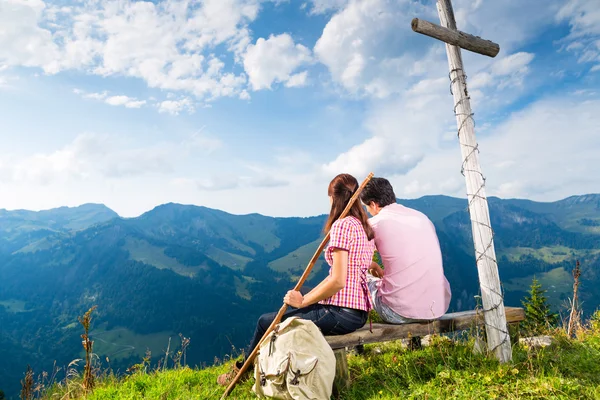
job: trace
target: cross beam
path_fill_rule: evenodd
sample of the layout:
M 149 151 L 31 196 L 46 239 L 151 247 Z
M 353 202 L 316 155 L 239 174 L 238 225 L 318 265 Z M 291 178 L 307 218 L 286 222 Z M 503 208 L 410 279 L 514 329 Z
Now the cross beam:
M 500 48 L 499 45 L 491 41 L 480 38 L 458 30 L 449 29 L 435 24 L 425 20 L 414 18 L 411 23 L 412 31 L 423 34 L 442 41 L 449 44 L 461 47 L 463 49 L 491 57 L 495 57 L 499 52 Z
M 475 135 L 473 115 L 466 83 L 466 76 L 462 62 L 461 47 L 471 51 L 492 56 L 498 53 L 499 45 L 464 33 L 457 30 L 451 0 L 436 0 L 441 26 L 419 20 L 411 22 L 414 30 L 446 42 L 446 51 L 448 59 L 452 92 L 454 99 L 454 110 L 458 127 L 458 135 L 462 158 L 462 172 L 465 177 L 475 252 L 488 345 L 488 349 L 503 363 L 512 360 L 512 351 L 508 331 L 502 292 L 499 277 L 488 205 L 485 190 L 485 180 L 479 164 L 478 147 Z

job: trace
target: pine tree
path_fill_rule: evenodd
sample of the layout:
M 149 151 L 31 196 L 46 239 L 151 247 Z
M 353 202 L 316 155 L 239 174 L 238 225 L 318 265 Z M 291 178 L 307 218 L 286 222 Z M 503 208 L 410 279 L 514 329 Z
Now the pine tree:
M 528 294 L 523 300 L 522 303 L 525 310 L 526 317 L 523 323 L 523 327 L 526 333 L 532 335 L 539 335 L 543 333 L 551 327 L 556 325 L 558 321 L 558 315 L 551 312 L 545 295 L 546 291 L 534 276 Z

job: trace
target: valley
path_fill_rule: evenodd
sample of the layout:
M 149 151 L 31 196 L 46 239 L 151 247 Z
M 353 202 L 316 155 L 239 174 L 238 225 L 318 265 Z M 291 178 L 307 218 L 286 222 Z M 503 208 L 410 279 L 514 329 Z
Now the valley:
M 279 308 L 282 294 L 292 287 L 320 242 L 325 216 L 305 218 L 272 218 L 256 214 L 234 215 L 202 207 L 166 203 L 136 218 L 122 219 L 102 205 L 86 205 L 72 209 L 64 208 L 37 213 L 0 210 L 0 355 L 0 381 L 5 392 L 16 393 L 22 373 L 29 363 L 36 371 L 51 371 L 54 364 L 62 368 L 81 356 L 81 327 L 76 319 L 93 305 L 99 306 L 93 317 L 91 334 L 100 365 L 122 372 L 137 362 L 150 350 L 154 362 L 163 357 L 171 337 L 171 351 L 179 346 L 179 333 L 191 339 L 187 360 L 190 365 L 203 365 L 236 352 L 246 345 L 259 314 Z M 600 223 L 600 195 L 584 195 L 550 203 L 490 198 L 490 208 L 506 305 L 518 306 L 534 275 L 548 291 L 548 299 L 556 311 L 561 311 L 572 290 L 571 272 L 577 258 L 582 264 L 581 300 L 584 312 L 588 315 L 600 305 L 600 235 L 596 222 Z M 452 288 L 451 312 L 473 308 L 478 290 L 477 270 L 474 264 L 470 223 L 465 200 L 441 196 L 427 196 L 419 199 L 398 201 L 427 214 L 437 228 L 444 259 L 445 271 Z M 328 270 L 321 256 L 307 284 L 312 286 L 326 275 Z

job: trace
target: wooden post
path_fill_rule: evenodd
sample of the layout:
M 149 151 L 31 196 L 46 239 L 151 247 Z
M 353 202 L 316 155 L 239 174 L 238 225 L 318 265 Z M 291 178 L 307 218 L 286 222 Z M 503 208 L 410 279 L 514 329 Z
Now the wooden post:
M 576 266 L 572 273 L 574 278 L 573 289 L 573 297 L 571 303 L 571 309 L 569 318 L 567 334 L 570 337 L 574 337 L 576 330 L 580 323 L 580 317 L 578 305 L 578 288 L 580 281 L 580 277 L 581 273 L 580 268 L 580 263 L 577 259 Z
M 466 82 L 466 76 L 463 65 L 460 47 L 446 43 L 447 54 L 449 65 L 452 92 L 454 98 L 459 140 L 463 159 L 462 170 L 466 180 L 469 209 L 472 225 L 472 231 L 483 305 L 488 347 L 502 363 L 512 360 L 512 351 L 505 314 L 502 291 L 500 283 L 488 206 L 485 190 L 485 180 L 479 164 L 478 153 L 478 147 L 475 136 L 474 123 Z M 437 0 L 437 6 L 441 25 L 448 29 L 456 31 L 456 24 L 450 0 Z

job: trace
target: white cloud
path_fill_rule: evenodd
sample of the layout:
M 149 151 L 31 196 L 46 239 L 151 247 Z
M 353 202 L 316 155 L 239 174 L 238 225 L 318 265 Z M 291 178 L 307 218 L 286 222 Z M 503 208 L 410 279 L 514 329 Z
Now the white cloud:
M 401 96 L 393 100 L 375 103 L 367 117 L 363 127 L 371 134 L 365 141 L 340 154 L 336 159 L 322 166 L 323 171 L 329 175 L 345 172 L 362 176 L 372 172 L 379 175 L 404 175 L 417 166 L 428 152 L 436 150 L 442 141 L 443 134 L 454 121 L 451 111 L 451 102 L 445 89 L 449 83 L 445 78 L 422 81 L 410 88 Z
M 288 87 L 301 87 L 306 85 L 308 76 L 308 71 L 304 71 L 290 76 L 290 78 L 286 81 L 285 86 Z
M 106 98 L 105 101 L 107 104 L 115 106 L 124 106 L 127 108 L 139 108 L 147 103 L 145 100 L 137 100 L 124 95 L 120 95 L 118 96 L 111 96 Z
M 0 154 L 0 180 L 24 184 L 31 183 L 45 185 L 60 182 L 106 179 L 150 175 L 165 175 L 173 172 L 176 165 L 188 158 L 201 156 L 209 156 L 224 145 L 220 140 L 198 133 L 191 135 L 180 143 L 169 142 L 141 145 L 137 145 L 120 136 L 86 133 L 76 136 L 73 141 L 57 149 L 49 152 L 33 154 L 22 158 Z
M 597 162 L 600 138 L 597 134 L 597 128 L 600 124 L 600 115 L 596 110 L 600 109 L 600 99 L 596 97 L 583 100 L 575 96 L 542 99 L 523 110 L 513 113 L 503 122 L 492 127 L 490 132 L 478 137 L 480 153 L 479 157 L 483 172 L 486 177 L 487 195 L 523 198 L 545 201 L 557 200 L 575 194 L 594 193 L 598 191 L 600 166 Z M 458 143 L 454 142 L 448 146 L 433 148 L 426 152 L 422 161 L 405 175 L 392 176 L 391 180 L 399 195 L 414 197 L 430 194 L 465 195 L 466 189 L 464 178 L 460 175 L 461 157 Z
M 421 152 L 416 153 L 408 152 L 403 152 L 402 149 L 390 140 L 379 136 L 375 136 L 352 148 L 346 152 L 341 154 L 333 161 L 323 166 L 324 172 L 329 176 L 334 176 L 339 173 L 343 172 L 358 176 L 362 176 L 374 171 L 379 175 L 394 175 L 403 174 L 416 166 L 423 156 Z
M 191 114 L 195 109 L 192 102 L 190 98 L 185 97 L 179 100 L 167 100 L 163 101 L 158 104 L 158 108 L 160 113 L 168 113 L 172 115 L 177 115 L 184 110 L 186 110 Z
M 432 2 L 420 2 L 408 0 L 365 0 L 361 1 L 348 1 L 328 22 L 314 49 L 315 57 L 328 67 L 332 80 L 350 94 L 375 98 L 385 98 L 401 93 L 417 81 L 447 75 L 447 62 L 443 43 L 413 32 L 410 27 L 411 18 L 417 17 L 440 23 L 435 6 Z M 561 0 L 535 0 L 524 2 L 517 0 L 505 0 L 501 2 L 457 0 L 454 7 L 459 28 L 467 32 L 502 44 L 500 57 L 505 59 L 518 48 L 546 28 L 562 4 Z M 488 72 L 495 60 L 463 51 L 468 75 L 473 76 L 482 72 Z M 507 85 L 519 84 L 519 79 L 507 80 Z M 527 60 L 523 58 L 510 60 L 514 63 Z
M 251 97 L 247 90 L 243 90 L 239 95 L 239 98 L 242 100 L 250 100 L 251 98 Z
M 286 180 L 271 176 L 265 176 L 258 176 L 247 179 L 246 181 L 249 186 L 261 188 L 274 188 L 284 186 L 286 186 L 290 183 Z
M 49 30 L 41 28 L 39 24 L 43 18 L 44 11 L 46 7 L 44 2 L 40 0 L 7 0 L 0 2 L 0 24 L 1 28 L 0 35 L 0 62 L 10 66 L 40 67 L 47 73 L 51 74 L 59 71 L 60 48 L 54 43 L 52 34 Z
M 338 10 L 344 7 L 350 0 L 310 0 L 311 4 L 309 9 L 311 14 L 316 14 L 314 15 L 322 14 L 333 11 Z
M 80 89 L 73 89 L 73 93 L 79 95 L 85 99 L 90 99 L 100 101 L 112 106 L 123 106 L 127 108 L 140 108 L 146 104 L 146 100 L 139 100 L 135 98 L 124 95 L 118 95 L 110 96 L 107 91 L 96 93 L 87 93 Z
M 349 1 L 346 6 L 332 17 L 325 27 L 321 36 L 314 47 L 314 52 L 319 61 L 327 66 L 334 81 L 353 94 L 360 95 L 364 94 L 382 99 L 405 88 L 410 74 L 410 67 L 425 52 L 410 45 L 415 42 L 409 38 L 409 30 L 412 39 L 419 39 L 410 29 L 410 21 L 415 15 L 427 16 L 432 11 L 419 3 L 406 0 L 391 1 L 381 0 Z
M 200 3 L 178 0 L 156 2 L 129 1 L 83 2 L 68 8 L 49 7 L 41 0 L 10 0 L 0 3 L 0 63 L 16 66 L 40 67 L 47 73 L 56 73 L 63 70 L 74 69 L 104 76 L 124 76 L 142 79 L 150 87 L 191 93 L 199 98 L 208 100 L 224 96 L 239 96 L 246 84 L 246 75 L 234 72 L 234 65 L 228 65 L 215 54 L 217 46 L 223 46 L 238 62 L 251 40 L 248 25 L 258 16 L 260 0 L 205 0 Z
M 568 0 L 558 12 L 555 18 L 560 22 L 566 21 L 570 26 L 570 32 L 563 40 L 569 44 L 565 47 L 567 51 L 571 51 L 578 55 L 578 63 L 585 63 L 600 62 L 600 8 L 597 0 Z M 593 67 L 591 72 L 594 72 Z
M 282 82 L 287 83 L 287 86 L 303 86 L 306 80 L 306 72 L 302 72 L 296 75 L 292 75 L 298 68 L 309 63 L 311 60 L 310 50 L 301 44 L 294 44 L 293 40 L 289 34 L 284 33 L 276 36 L 271 35 L 268 39 L 259 38 L 255 45 L 249 45 L 244 56 L 244 68 L 249 77 L 250 83 L 253 90 L 270 89 L 273 83 L 278 83 Z
M 527 72 L 529 63 L 534 59 L 534 54 L 530 53 L 523 52 L 519 52 L 506 57 L 501 58 L 492 64 L 491 70 L 493 74 L 501 76 L 514 74 L 515 73 L 520 73 Z
M 600 9 L 596 0 L 567 0 L 555 16 L 560 21 L 566 20 L 571 27 L 570 38 L 578 38 L 586 36 L 593 36 L 600 35 Z
M 224 191 L 243 188 L 276 188 L 289 185 L 288 180 L 280 179 L 270 176 L 263 176 L 259 175 L 253 176 L 242 176 L 231 173 L 222 173 L 220 174 L 209 174 L 204 177 L 196 179 L 186 178 L 176 178 L 171 181 L 172 184 L 178 186 L 192 186 L 201 191 Z
M 489 71 L 483 71 L 477 74 L 470 80 L 469 85 L 470 89 L 480 89 L 493 85 L 499 89 L 503 89 L 509 87 L 521 86 L 525 78 L 530 72 L 530 64 L 534 58 L 534 54 L 525 52 L 520 52 L 494 60 Z
M 213 153 L 223 147 L 223 143 L 220 139 L 206 135 L 202 135 L 201 131 L 193 134 L 183 144 L 186 148 L 194 150 L 194 151 L 199 150 L 204 154 L 208 155 Z

